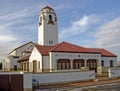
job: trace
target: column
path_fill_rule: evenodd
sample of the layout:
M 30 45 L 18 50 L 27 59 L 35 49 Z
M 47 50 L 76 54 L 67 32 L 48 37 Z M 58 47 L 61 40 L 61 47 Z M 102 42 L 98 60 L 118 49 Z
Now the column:
M 87 68 L 87 61 L 88 60 L 84 59 L 84 67 Z
M 73 69 L 73 60 L 70 60 L 70 69 Z
M 21 69 L 23 72 L 23 63 L 21 61 Z
M 26 72 L 27 70 L 27 61 L 26 63 Z
M 22 62 L 23 68 L 22 70 L 24 71 L 24 62 Z

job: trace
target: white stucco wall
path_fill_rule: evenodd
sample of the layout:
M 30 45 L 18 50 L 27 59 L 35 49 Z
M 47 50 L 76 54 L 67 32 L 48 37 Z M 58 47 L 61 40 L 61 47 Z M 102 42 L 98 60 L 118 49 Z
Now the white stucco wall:
M 31 66 L 33 66 L 32 63 L 35 59 L 37 61 L 37 65 L 39 60 L 40 62 L 40 69 L 42 69 L 42 57 L 38 50 L 34 47 L 30 56 L 29 60 L 30 64 L 29 68 L 32 72 L 33 67 Z M 37 67 L 38 69 L 38 64 Z
M 4 66 L 3 65 L 3 70 L 9 71 L 11 66 L 10 63 L 10 59 L 8 58 L 6 58 L 3 64 Z
M 54 72 L 50 73 L 45 73 L 37 74 L 33 74 L 32 79 L 34 79 L 40 83 L 41 84 L 51 83 L 60 82 L 66 82 L 77 81 L 81 81 L 86 80 L 95 79 L 95 72 L 93 71 L 80 71 L 82 72 L 78 71 L 80 72 L 60 72 L 52 73 Z
M 30 42 L 30 43 L 27 44 L 17 48 L 18 49 L 13 50 L 9 55 L 16 56 L 22 56 L 22 52 L 26 50 L 30 51 L 29 50 L 31 51 L 33 49 L 34 45 L 34 44 Z
M 50 69 L 50 61 L 49 56 L 43 56 L 43 69 Z
M 21 53 L 26 50 L 29 51 L 31 51 L 33 49 L 34 45 L 33 43 L 29 43 L 25 45 L 24 46 L 17 49 L 16 52 L 16 56 L 22 56 L 22 54 Z
M 101 60 L 104 60 L 104 67 L 110 67 L 110 61 L 113 60 L 113 65 L 114 67 L 117 66 L 117 57 L 101 57 Z M 99 61 L 99 65 L 101 66 L 101 61 Z
M 12 51 L 9 55 L 10 55 L 16 56 L 16 50 Z
M 50 68 L 52 69 L 56 69 L 56 64 L 57 66 L 56 61 L 59 59 L 70 59 L 72 61 L 75 59 L 84 59 L 85 61 L 89 59 L 92 59 L 101 60 L 101 54 L 93 54 L 89 53 L 91 54 L 87 53 L 69 53 L 55 52 L 50 52 Z M 80 55 L 80 57 L 77 56 Z
M 47 11 L 47 13 L 45 9 L 44 14 L 42 12 L 42 10 L 39 17 L 39 22 L 41 22 L 41 25 L 39 26 L 38 27 L 38 43 L 41 45 L 53 45 L 58 43 L 58 33 L 57 22 L 55 20 L 56 15 L 54 11 L 50 10 L 52 11 Z M 53 24 L 48 24 L 49 20 L 49 15 L 53 16 L 52 17 L 52 21 L 55 23 Z M 49 44 L 49 41 L 53 41 L 53 44 Z M 43 21 L 40 21 L 40 16 L 42 20 Z M 43 14 L 45 17 L 43 18 Z
M 9 58 L 10 60 L 10 68 L 12 68 L 13 69 L 16 64 L 17 68 L 20 68 L 20 64 L 21 63 L 17 62 L 19 58 L 15 58 L 11 57 Z
M 110 68 L 108 69 L 109 71 L 109 77 L 112 78 L 116 77 L 120 77 L 120 68 Z

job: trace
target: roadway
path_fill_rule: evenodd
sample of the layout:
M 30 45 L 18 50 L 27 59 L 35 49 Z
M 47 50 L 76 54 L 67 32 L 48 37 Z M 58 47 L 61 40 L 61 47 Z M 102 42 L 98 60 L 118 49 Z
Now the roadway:
M 37 91 L 120 91 L 120 82 L 116 82 L 118 83 L 110 83 L 99 85 L 90 86 L 82 87 L 77 86 L 79 87 L 65 87 L 61 88 L 63 87 L 59 88 L 55 88 L 40 90 L 34 90 Z

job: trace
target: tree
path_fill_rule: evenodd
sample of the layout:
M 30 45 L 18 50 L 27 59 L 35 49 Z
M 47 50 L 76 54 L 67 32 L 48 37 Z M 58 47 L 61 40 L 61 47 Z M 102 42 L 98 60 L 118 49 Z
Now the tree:
M 2 62 L 0 62 L 0 69 L 2 69 Z

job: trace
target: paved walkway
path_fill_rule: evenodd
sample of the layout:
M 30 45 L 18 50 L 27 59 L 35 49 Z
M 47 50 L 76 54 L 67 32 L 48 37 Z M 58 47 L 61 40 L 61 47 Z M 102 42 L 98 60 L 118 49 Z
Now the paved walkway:
M 59 84 L 55 84 L 47 85 L 43 85 L 39 86 L 39 89 L 48 89 L 55 88 L 68 87 L 82 87 L 91 86 L 103 84 L 112 83 L 120 82 L 120 78 L 108 79 L 110 78 L 98 78 L 100 79 L 96 79 L 95 81 L 90 81 L 76 82 L 69 83 Z

